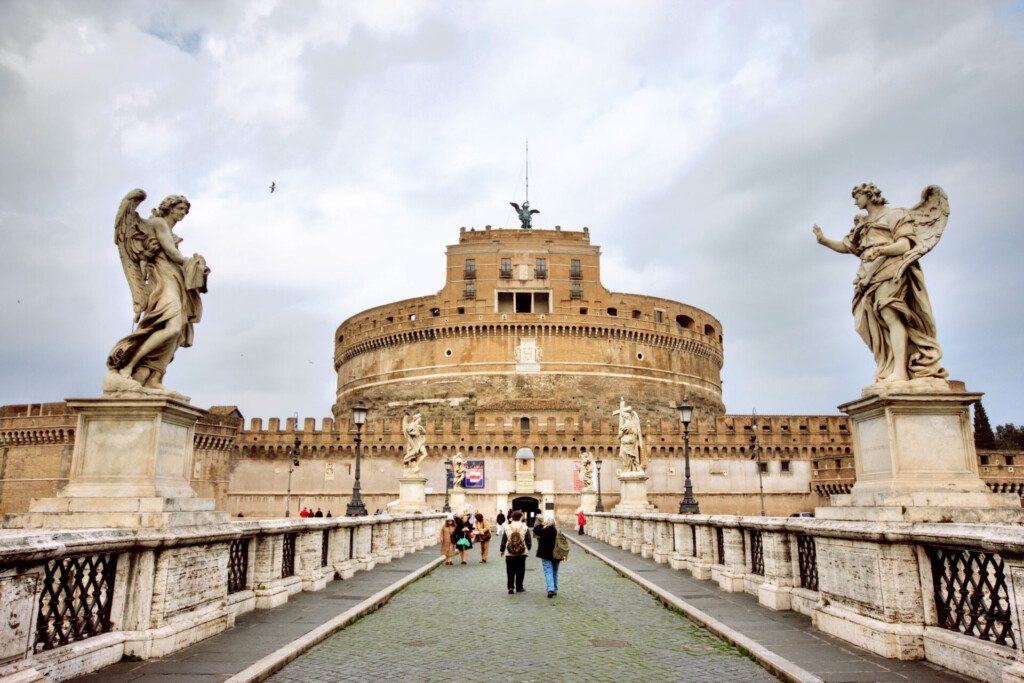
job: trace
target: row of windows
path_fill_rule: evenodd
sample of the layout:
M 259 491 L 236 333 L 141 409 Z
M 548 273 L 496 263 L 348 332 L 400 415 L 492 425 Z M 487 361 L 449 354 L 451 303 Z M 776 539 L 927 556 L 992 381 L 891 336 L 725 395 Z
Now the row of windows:
M 534 266 L 534 279 L 546 279 L 548 275 L 547 258 L 536 258 Z M 513 274 L 512 259 L 507 257 L 500 258 L 499 277 L 503 279 L 511 279 Z M 465 259 L 464 280 L 471 280 L 476 279 L 477 272 L 475 259 Z M 579 259 L 572 259 L 570 267 L 570 277 L 573 279 L 580 279 L 582 275 L 581 267 Z

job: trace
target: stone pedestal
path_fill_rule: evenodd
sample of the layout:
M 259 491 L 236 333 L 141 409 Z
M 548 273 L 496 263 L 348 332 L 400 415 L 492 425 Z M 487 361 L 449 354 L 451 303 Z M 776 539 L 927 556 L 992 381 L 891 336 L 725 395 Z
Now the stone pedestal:
M 450 490 L 449 506 L 450 504 L 451 509 L 456 515 L 461 514 L 466 504 L 466 495 L 465 490 L 458 488 Z
M 636 512 L 640 513 L 655 512 L 656 508 L 648 501 L 646 483 L 649 477 L 641 470 L 640 472 L 623 472 L 618 475 L 620 483 L 620 501 L 611 511 L 625 513 Z
M 67 486 L 56 497 L 33 500 L 27 513 L 6 516 L 3 526 L 27 528 L 62 528 L 107 527 L 152 528 L 226 523 L 229 518 L 227 512 L 214 512 L 214 500 L 197 498 L 190 484 L 195 423 L 203 412 L 185 402 L 171 397 L 68 399 L 68 406 L 78 412 L 76 437 Z
M 398 514 L 424 512 L 428 511 L 425 490 L 426 477 L 415 475 L 403 476 L 399 478 L 400 488 L 399 499 L 392 511 Z
M 973 523 L 1023 523 L 1024 515 L 1017 494 L 992 494 L 979 476 L 968 408 L 982 395 L 959 390 L 961 383 L 915 381 L 900 384 L 899 390 L 886 390 L 885 384 L 867 387 L 864 398 L 839 406 L 850 416 L 857 481 L 849 494 L 832 496 L 832 507 L 816 508 L 817 518 L 869 521 L 950 522 Z
M 581 493 L 581 498 L 580 507 L 585 514 L 591 513 L 596 511 L 596 492 L 593 490 L 584 489 Z
M 982 394 L 965 392 L 962 383 L 937 380 L 916 380 L 865 388 L 862 398 L 839 407 L 850 416 L 857 481 L 848 495 L 832 496 L 832 507 L 816 508 L 818 519 L 884 523 L 877 526 L 883 531 L 895 522 L 935 522 L 1017 524 L 1024 522 L 1018 495 L 991 493 L 979 476 L 968 409 Z M 921 587 L 918 549 L 913 544 L 869 539 L 855 540 L 816 538 L 820 599 L 812 614 L 813 624 L 821 630 L 888 658 L 917 659 L 925 656 L 926 600 Z

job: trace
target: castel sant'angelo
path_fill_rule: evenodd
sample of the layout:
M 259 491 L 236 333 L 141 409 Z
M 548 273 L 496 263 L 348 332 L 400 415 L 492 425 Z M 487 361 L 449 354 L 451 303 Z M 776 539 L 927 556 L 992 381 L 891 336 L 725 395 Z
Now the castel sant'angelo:
M 465 502 L 493 516 L 496 510 L 549 508 L 564 518 L 580 506 L 579 461 L 584 449 L 601 461 L 600 484 L 606 509 L 618 502 L 618 421 L 613 415 L 623 401 L 639 415 L 643 431 L 642 455 L 650 502 L 665 512 L 677 509 L 683 491 L 683 433 L 675 406 L 684 398 L 696 407 L 689 433 L 694 489 L 703 512 L 742 514 L 789 514 L 827 503 L 828 494 L 847 492 L 855 479 L 846 416 L 759 416 L 727 414 L 722 400 L 723 324 L 712 314 L 682 302 L 638 294 L 613 292 L 601 285 L 601 252 L 588 231 L 555 228 L 460 230 L 457 243 L 448 246 L 445 284 L 438 293 L 386 304 L 355 314 L 340 324 L 333 339 L 337 387 L 332 419 L 247 419 L 233 406 L 211 408 L 197 425 L 192 483 L 199 495 L 215 498 L 218 508 L 249 517 L 281 517 L 288 503 L 292 516 L 302 505 L 342 514 L 352 492 L 355 454 L 351 407 L 360 400 L 370 409 L 362 434 L 362 494 L 369 510 L 384 509 L 397 498 L 405 446 L 402 417 L 421 414 L 428 456 L 422 463 L 429 505 L 440 509 L 445 496 L 445 461 L 459 454 L 476 468 Z M 75 416 L 64 402 L 0 407 L 0 513 L 25 510 L 31 498 L 52 496 L 65 485 L 75 436 Z

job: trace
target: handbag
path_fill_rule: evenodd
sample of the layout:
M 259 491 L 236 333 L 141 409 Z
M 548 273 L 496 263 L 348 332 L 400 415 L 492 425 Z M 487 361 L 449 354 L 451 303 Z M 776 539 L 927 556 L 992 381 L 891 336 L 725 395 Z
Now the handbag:
M 456 543 L 456 547 L 460 549 L 469 549 L 472 545 L 471 541 L 464 537 L 459 539 Z
M 491 539 L 491 532 L 489 529 L 480 534 L 478 540 L 481 542 L 489 542 Z

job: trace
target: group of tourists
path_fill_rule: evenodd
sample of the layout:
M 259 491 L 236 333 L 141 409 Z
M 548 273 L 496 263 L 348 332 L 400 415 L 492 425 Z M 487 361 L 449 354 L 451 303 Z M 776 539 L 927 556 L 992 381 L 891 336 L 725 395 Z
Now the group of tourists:
M 299 517 L 306 518 L 315 517 L 313 518 L 334 517 L 329 509 L 325 515 L 319 506 L 315 511 L 315 512 L 304 506 L 303 506 L 299 513 Z
M 524 584 L 527 554 L 532 549 L 535 539 L 537 547 L 536 555 L 541 561 L 548 599 L 557 596 L 559 589 L 558 577 L 560 563 L 568 558 L 569 542 L 565 535 L 557 529 L 553 514 L 546 515 L 542 521 L 539 517 L 532 529 L 523 521 L 524 513 L 520 510 L 512 510 L 506 520 L 503 511 L 499 511 L 493 532 L 501 535 L 499 551 L 506 563 L 507 588 L 509 595 L 525 592 Z M 458 515 L 449 513 L 440 531 L 440 548 L 446 565 L 453 565 L 457 553 L 461 564 L 468 564 L 468 553 L 475 544 L 481 548 L 480 563 L 486 563 L 493 530 L 482 513 L 478 512 L 474 515 L 467 510 Z M 580 534 L 585 524 L 585 519 L 581 511 L 577 519 Z

